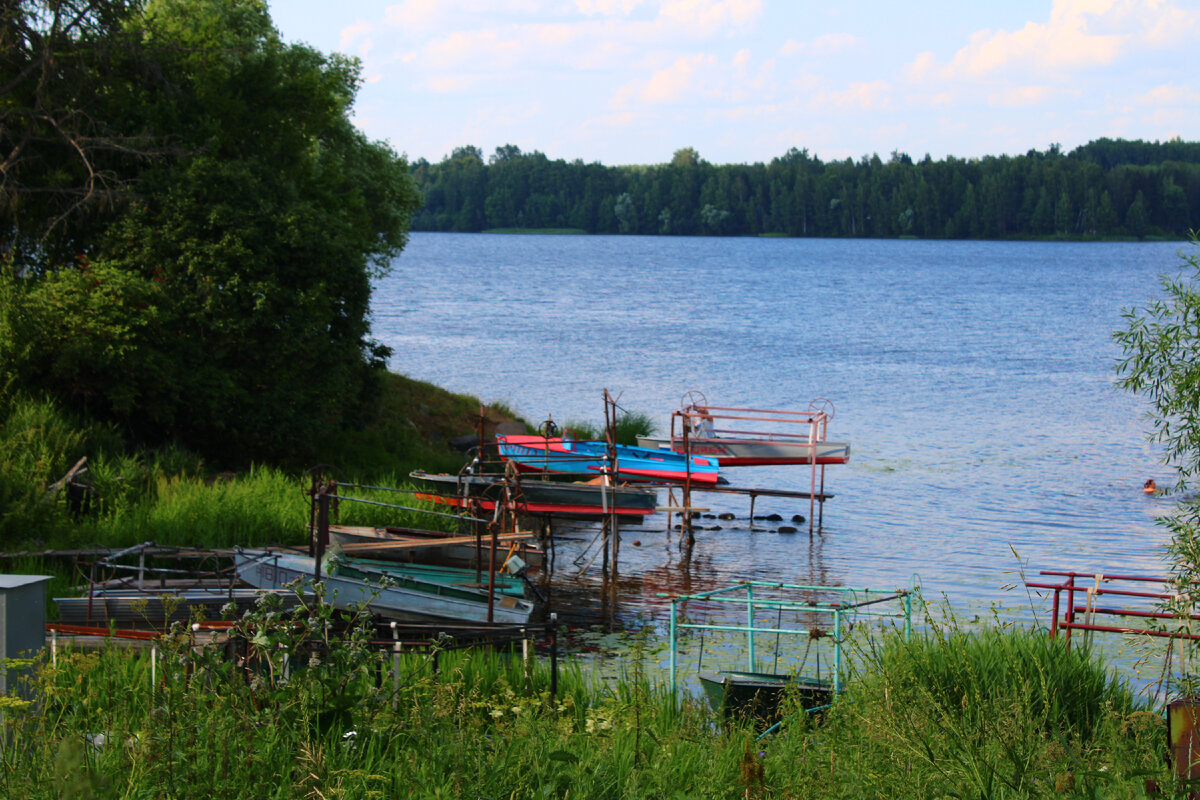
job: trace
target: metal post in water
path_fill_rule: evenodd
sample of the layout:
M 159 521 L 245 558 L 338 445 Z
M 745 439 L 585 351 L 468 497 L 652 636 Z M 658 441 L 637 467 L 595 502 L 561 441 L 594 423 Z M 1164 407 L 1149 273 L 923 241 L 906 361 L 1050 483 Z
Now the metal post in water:
M 841 623 L 842 615 L 842 611 L 841 606 L 837 606 L 834 611 L 834 629 L 833 633 L 834 645 L 834 674 L 832 680 L 832 698 L 836 698 L 840 690 L 840 676 L 842 665 L 842 627 Z
M 397 622 L 393 619 L 390 624 L 393 640 L 393 708 L 398 708 L 399 697 L 400 679 L 399 675 L 401 646 L 399 640 Z
M 677 626 L 677 599 L 671 599 L 671 613 L 669 623 L 669 663 L 670 685 L 673 698 L 677 690 L 676 673 Z
M 557 644 L 557 613 L 550 613 L 550 625 L 551 637 L 550 642 L 551 678 L 550 695 L 552 699 L 556 698 L 558 673 L 557 672 L 558 651 Z
M 748 650 L 749 670 L 752 672 L 756 671 L 755 632 L 754 631 L 755 621 L 753 595 L 753 584 L 747 584 L 748 632 Z

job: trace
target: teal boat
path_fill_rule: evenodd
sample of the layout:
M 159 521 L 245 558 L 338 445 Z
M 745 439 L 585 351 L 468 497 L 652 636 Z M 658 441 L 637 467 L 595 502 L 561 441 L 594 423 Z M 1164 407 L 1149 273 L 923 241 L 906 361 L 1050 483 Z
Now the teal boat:
M 526 624 L 535 610 L 535 602 L 497 591 L 488 593 L 487 587 L 475 588 L 404 574 L 391 564 L 384 567 L 365 563 L 361 560 L 334 557 L 328 558 L 319 570 L 315 559 L 300 554 L 234 548 L 235 568 L 239 579 L 255 588 L 273 590 L 294 587 L 305 595 L 311 594 L 317 575 L 327 591 L 326 600 L 336 607 L 352 609 L 364 603 L 370 611 L 386 618 L 415 622 L 442 621 L 468 623 Z
M 412 578 L 452 586 L 486 591 L 489 584 L 487 571 L 479 573 L 471 569 L 360 558 L 341 556 L 336 564 L 335 574 L 347 574 L 347 570 L 378 572 L 396 577 Z M 523 579 L 498 571 L 494 576 L 494 591 L 507 596 L 524 597 L 526 584 Z

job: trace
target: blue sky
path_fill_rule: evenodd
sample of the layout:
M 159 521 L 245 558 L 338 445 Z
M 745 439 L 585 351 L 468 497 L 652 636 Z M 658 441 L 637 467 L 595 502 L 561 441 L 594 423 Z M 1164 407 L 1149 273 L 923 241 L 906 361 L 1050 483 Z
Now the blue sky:
M 506 143 L 559 158 L 616 165 L 664 163 L 680 147 L 693 147 L 712 164 L 767 161 L 797 146 L 826 159 L 905 151 L 916 158 L 1021 153 L 1060 142 L 1066 150 L 1102 136 L 1155 140 L 1200 138 L 1200 2 L 1196 0 L 972 0 L 921 2 L 757 0 L 396 0 L 270 0 L 271 14 L 284 39 L 361 59 L 364 83 L 354 110 L 355 123 L 368 135 L 415 159 L 440 160 L 458 145 L 475 144 L 487 155 Z

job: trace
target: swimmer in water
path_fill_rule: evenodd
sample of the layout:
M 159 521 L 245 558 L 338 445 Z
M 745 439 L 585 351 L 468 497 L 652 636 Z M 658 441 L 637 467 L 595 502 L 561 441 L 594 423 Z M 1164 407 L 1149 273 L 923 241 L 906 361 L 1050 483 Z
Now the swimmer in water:
M 1147 494 L 1155 494 L 1157 491 L 1157 487 L 1155 481 L 1152 479 L 1148 479 L 1145 483 L 1143 487 L 1143 492 Z

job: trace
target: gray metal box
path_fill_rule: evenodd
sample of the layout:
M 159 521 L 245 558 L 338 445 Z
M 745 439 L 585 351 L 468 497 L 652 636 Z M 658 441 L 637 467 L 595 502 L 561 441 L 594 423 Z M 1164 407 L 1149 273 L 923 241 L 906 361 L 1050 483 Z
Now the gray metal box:
M 34 657 L 45 645 L 46 586 L 51 576 L 0 574 L 0 659 Z M 15 688 L 23 671 L 0 668 L 0 693 L 5 693 Z

